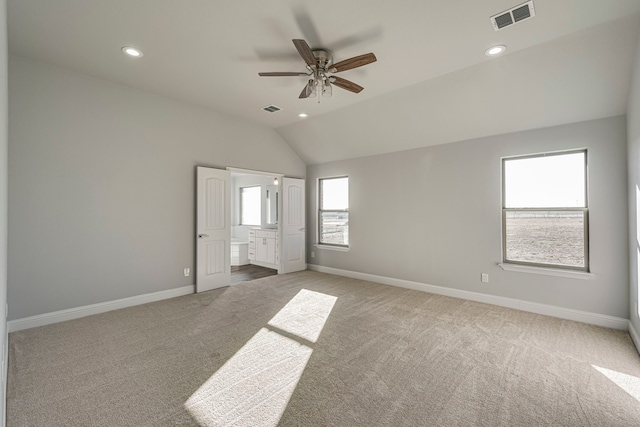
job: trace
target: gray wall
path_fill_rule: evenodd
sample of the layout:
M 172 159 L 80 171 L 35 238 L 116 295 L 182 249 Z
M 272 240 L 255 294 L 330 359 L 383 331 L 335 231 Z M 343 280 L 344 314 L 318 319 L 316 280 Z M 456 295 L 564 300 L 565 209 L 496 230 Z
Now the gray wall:
M 638 290 L 640 282 L 639 277 L 640 259 L 639 261 L 640 241 L 640 201 L 638 197 L 640 193 L 640 41 L 639 39 L 635 57 L 635 63 L 629 99 L 627 116 L 628 146 L 628 177 L 629 225 L 630 277 L 630 319 L 636 331 L 640 332 L 640 319 L 638 313 Z
M 23 58 L 9 56 L 9 159 L 9 239 L 8 282 L 9 318 L 14 319 L 190 285 L 194 277 L 183 277 L 183 267 L 194 269 L 194 199 L 195 165 L 242 168 L 278 172 L 293 176 L 305 176 L 305 165 L 275 131 L 214 112 Z
M 350 250 L 345 253 L 309 246 L 308 252 L 315 251 L 315 257 L 308 260 L 312 264 L 466 290 L 607 315 L 628 318 L 628 244 L 626 150 L 626 123 L 624 116 L 478 139 L 407 151 L 311 166 L 307 167 L 308 213 L 308 228 L 316 230 L 316 189 L 318 177 L 348 175 L 350 179 Z M 595 274 L 596 280 L 581 280 L 507 271 L 497 266 L 501 259 L 501 157 L 587 147 L 589 158 L 591 271 Z M 490 274 L 490 283 L 479 282 L 482 272 Z M 315 242 L 316 234 L 313 230 L 308 241 Z
M 7 345 L 6 305 L 7 297 L 7 192 L 8 188 L 7 179 L 7 163 L 8 131 L 7 116 L 8 112 L 7 67 L 8 56 L 7 47 L 6 0 L 0 0 L 0 335 L 2 343 L 2 353 L 0 357 L 2 361 L 0 396 L 0 415 L 4 421 L 5 409 L 5 390 L 7 363 L 5 358 Z

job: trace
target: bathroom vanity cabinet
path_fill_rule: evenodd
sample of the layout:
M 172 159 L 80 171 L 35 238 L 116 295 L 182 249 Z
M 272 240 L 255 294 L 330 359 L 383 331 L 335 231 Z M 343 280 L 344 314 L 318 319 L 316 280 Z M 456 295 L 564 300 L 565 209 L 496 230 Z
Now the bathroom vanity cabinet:
M 278 245 L 277 230 L 273 229 L 251 229 L 249 232 L 249 240 L 248 257 L 250 263 L 266 267 L 278 269 L 278 255 Z

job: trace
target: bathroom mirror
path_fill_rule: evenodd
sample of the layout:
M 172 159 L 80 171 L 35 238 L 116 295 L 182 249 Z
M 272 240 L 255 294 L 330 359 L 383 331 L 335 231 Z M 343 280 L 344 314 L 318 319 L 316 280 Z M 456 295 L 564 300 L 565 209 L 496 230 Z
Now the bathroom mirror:
M 268 185 L 266 188 L 266 221 L 268 225 L 276 225 L 278 222 L 278 186 L 272 185 Z

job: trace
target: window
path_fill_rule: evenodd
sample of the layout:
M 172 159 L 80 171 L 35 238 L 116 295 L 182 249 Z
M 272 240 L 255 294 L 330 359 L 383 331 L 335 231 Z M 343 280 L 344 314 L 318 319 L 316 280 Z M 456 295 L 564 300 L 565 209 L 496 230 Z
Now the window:
M 349 243 L 348 221 L 349 219 L 349 196 L 348 177 L 339 177 L 337 178 L 325 178 L 319 180 L 319 211 L 318 215 L 319 235 L 319 244 L 348 247 Z
M 240 187 L 240 225 L 261 225 L 261 186 L 254 186 L 250 187 Z
M 509 263 L 589 271 L 588 250 L 587 154 L 586 150 L 545 154 L 503 159 L 503 262 Z

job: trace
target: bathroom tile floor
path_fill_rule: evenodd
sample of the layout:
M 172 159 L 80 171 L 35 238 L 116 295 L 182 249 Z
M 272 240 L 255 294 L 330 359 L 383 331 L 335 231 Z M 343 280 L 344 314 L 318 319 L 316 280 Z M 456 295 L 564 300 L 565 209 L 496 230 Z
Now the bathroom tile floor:
M 263 267 L 255 265 L 249 264 L 250 265 L 238 266 L 231 266 L 231 284 L 248 281 L 268 276 L 277 275 L 277 270 Z

